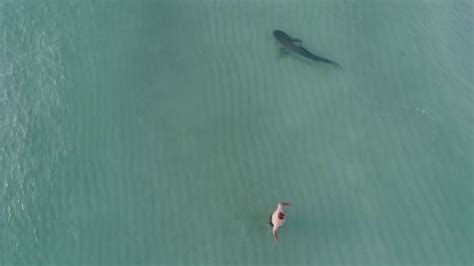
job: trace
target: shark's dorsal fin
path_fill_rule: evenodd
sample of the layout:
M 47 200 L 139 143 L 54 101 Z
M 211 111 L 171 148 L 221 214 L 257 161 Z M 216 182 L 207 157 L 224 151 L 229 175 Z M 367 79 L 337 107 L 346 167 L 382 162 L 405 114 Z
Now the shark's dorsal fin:
M 303 42 L 299 39 L 294 39 L 293 37 L 292 42 L 301 43 Z

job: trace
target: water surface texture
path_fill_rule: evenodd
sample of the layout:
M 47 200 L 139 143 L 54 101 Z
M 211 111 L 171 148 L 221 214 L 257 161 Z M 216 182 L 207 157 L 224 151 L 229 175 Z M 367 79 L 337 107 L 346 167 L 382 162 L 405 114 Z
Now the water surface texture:
M 0 265 L 404 265 L 472 265 L 474 261 L 474 167 L 474 72 L 473 1 L 413 0 L 309 1 L 224 1 L 192 0 L 186 1 L 0 0 Z M 302 40 L 307 49 L 342 65 L 343 71 L 330 65 L 308 62 L 292 56 L 280 56 L 279 47 L 271 33 L 278 28 Z M 287 223 L 281 229 L 279 243 L 274 242 L 266 221 L 279 200 L 291 201 Z

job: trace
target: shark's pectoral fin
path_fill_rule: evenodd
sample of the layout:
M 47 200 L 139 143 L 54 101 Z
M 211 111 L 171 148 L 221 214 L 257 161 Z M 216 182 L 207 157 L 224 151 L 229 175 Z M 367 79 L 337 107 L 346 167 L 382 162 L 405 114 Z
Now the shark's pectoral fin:
M 292 42 L 301 43 L 303 42 L 299 39 L 292 39 Z
M 286 49 L 282 47 L 279 52 L 280 52 L 280 57 L 288 55 L 289 53 Z

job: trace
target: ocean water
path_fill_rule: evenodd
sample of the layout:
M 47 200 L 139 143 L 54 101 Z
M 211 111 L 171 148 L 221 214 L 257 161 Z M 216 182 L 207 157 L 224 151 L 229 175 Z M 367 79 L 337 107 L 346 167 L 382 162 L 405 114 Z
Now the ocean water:
M 82 0 L 0 0 L 0 265 L 470 265 L 474 264 L 474 79 L 474 5 L 472 1 L 416 0 L 307 1 L 167 0 L 104 1 Z M 301 40 L 307 49 L 341 64 L 345 70 L 281 55 L 271 32 L 278 28 Z M 291 201 L 287 223 L 280 229 L 280 242 L 274 242 L 266 220 L 280 200 Z

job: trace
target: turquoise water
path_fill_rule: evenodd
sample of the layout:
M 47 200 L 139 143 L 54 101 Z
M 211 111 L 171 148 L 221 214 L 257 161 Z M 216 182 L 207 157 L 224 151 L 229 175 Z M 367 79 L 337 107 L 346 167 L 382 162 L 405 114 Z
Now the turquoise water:
M 474 261 L 474 187 L 473 172 L 474 144 L 473 90 L 474 4 L 470 1 L 184 1 L 0 0 L 0 265 L 438 265 L 472 265 Z M 345 70 L 281 55 L 271 32 L 279 28 L 302 40 L 306 48 L 341 64 Z M 266 220 L 279 200 L 291 201 L 287 222 L 280 231 L 280 242 L 274 243 Z

